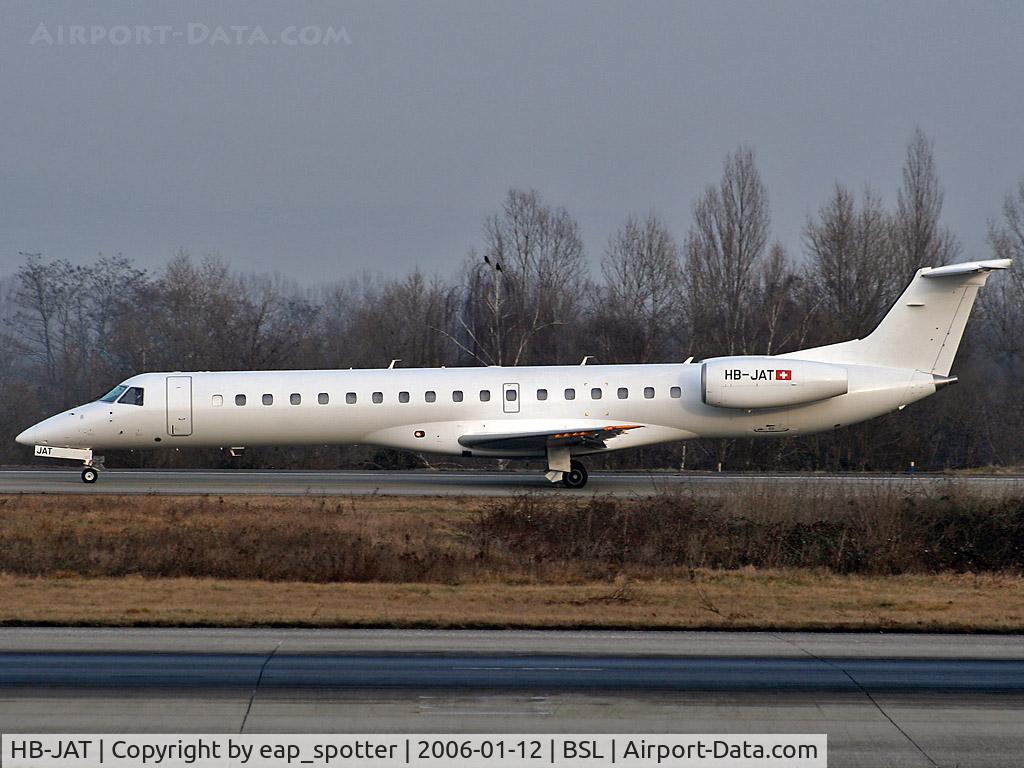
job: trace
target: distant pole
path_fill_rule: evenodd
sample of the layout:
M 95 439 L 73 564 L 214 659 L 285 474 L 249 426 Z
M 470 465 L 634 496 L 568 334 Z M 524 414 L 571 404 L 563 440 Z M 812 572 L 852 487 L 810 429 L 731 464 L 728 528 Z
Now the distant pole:
M 492 271 L 493 277 L 493 298 L 492 302 L 493 312 L 493 321 L 492 325 L 495 345 L 495 353 L 493 357 L 494 362 L 499 366 L 503 364 L 503 351 L 501 321 L 501 303 L 500 280 L 504 271 L 496 258 L 494 262 L 484 253 L 484 265 Z
M 491 266 L 494 274 L 495 306 L 495 318 L 497 362 L 499 366 L 503 364 L 503 348 L 501 331 L 500 282 L 501 273 L 496 264 Z

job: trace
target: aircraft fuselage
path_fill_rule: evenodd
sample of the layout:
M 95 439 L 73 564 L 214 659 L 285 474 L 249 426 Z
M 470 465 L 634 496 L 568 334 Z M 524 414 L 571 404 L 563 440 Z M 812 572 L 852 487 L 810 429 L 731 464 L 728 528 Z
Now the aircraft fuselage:
M 487 456 L 543 456 L 544 449 L 468 449 L 458 441 L 465 435 L 543 431 L 566 432 L 615 424 L 637 426 L 609 440 L 608 450 L 701 437 L 732 437 L 805 434 L 841 427 L 897 409 L 935 392 L 934 376 L 914 371 L 849 365 L 848 393 L 821 401 L 779 408 L 723 409 L 702 401 L 701 363 L 648 365 L 351 370 L 148 373 L 129 378 L 121 386 L 143 389 L 143 405 L 98 401 L 78 406 L 41 422 L 18 437 L 20 443 L 101 450 L 171 447 L 214 447 L 359 443 L 448 454 Z M 754 381 L 765 381 L 762 368 L 747 372 Z M 582 447 L 572 453 L 594 453 L 602 449 Z

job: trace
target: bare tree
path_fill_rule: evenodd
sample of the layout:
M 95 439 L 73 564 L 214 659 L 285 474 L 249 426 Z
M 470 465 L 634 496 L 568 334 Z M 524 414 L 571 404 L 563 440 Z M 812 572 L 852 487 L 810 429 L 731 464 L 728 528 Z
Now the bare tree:
M 44 261 L 39 254 L 24 254 L 25 260 L 17 273 L 13 301 L 16 310 L 4 320 L 25 360 L 25 369 L 38 381 L 45 382 L 48 407 L 61 407 L 94 396 L 114 378 L 124 375 L 123 355 L 118 344 L 117 326 L 126 314 L 138 311 L 140 293 L 148 283 L 145 273 L 123 257 L 99 257 L 92 265 L 75 265 L 66 260 Z
M 807 306 L 801 306 L 798 299 L 799 279 L 782 246 L 775 242 L 758 269 L 758 281 L 755 305 L 759 320 L 756 324 L 757 340 L 755 350 L 767 355 L 775 354 L 788 347 L 803 345 L 808 326 L 802 321 L 811 314 Z
M 808 255 L 807 280 L 819 308 L 815 343 L 826 343 L 864 334 L 870 330 L 885 310 L 895 282 L 891 260 L 891 224 L 879 198 L 869 189 L 865 190 L 859 209 L 852 193 L 842 185 L 836 184 L 831 198 L 805 226 L 804 233 L 805 248 Z
M 180 250 L 167 266 L 154 288 L 159 310 L 156 314 L 144 353 L 146 366 L 174 370 L 221 370 L 241 367 L 244 345 L 234 332 L 236 321 L 236 297 L 229 270 L 224 262 L 214 257 L 206 257 L 198 265 L 187 251 Z
M 125 373 L 134 372 L 125 354 L 127 349 L 117 342 L 118 326 L 128 317 L 137 323 L 140 309 L 145 306 L 145 300 L 139 300 L 148 293 L 149 278 L 145 270 L 136 268 L 132 260 L 119 254 L 112 257 L 101 256 L 89 270 L 87 284 L 81 287 L 89 297 L 90 321 L 95 339 L 92 349 L 97 359 L 90 364 L 97 379 L 102 380 L 102 384 Z
M 562 356 L 564 331 L 571 318 L 576 316 L 586 280 L 586 268 L 582 241 L 577 224 L 564 208 L 549 206 L 543 202 L 537 192 L 512 189 L 508 193 L 501 213 L 489 217 L 485 224 L 485 245 L 481 256 L 472 251 L 464 269 L 464 300 L 456 331 L 448 335 L 474 360 L 485 364 L 514 365 L 526 362 L 555 362 Z
M 72 264 L 66 260 L 44 262 L 39 254 L 22 254 L 26 260 L 16 275 L 18 283 L 14 300 L 18 308 L 10 322 L 25 352 L 37 365 L 41 380 L 46 382 L 50 396 L 47 402 L 52 406 L 61 405 L 86 395 L 89 390 L 90 357 L 94 354 L 97 338 L 90 322 L 92 318 L 89 289 L 93 274 L 93 268 Z
M 647 362 L 666 358 L 672 345 L 680 340 L 683 326 L 682 277 L 679 248 L 668 229 L 653 212 L 643 220 L 630 216 L 625 223 L 609 240 L 601 265 L 604 282 L 598 289 L 591 311 L 600 342 L 599 356 L 603 362 Z
M 364 286 L 361 296 L 350 302 L 350 317 L 342 334 L 347 341 L 349 363 L 358 366 L 381 367 L 398 358 L 405 366 L 438 366 L 453 362 L 455 357 L 444 335 L 452 324 L 456 302 L 451 289 L 438 278 L 427 278 L 417 270 L 406 277 Z
M 134 364 L 142 368 L 157 367 L 172 370 L 205 370 L 281 368 L 294 365 L 307 345 L 318 309 L 304 295 L 300 288 L 279 278 L 233 274 L 219 258 L 207 257 L 197 264 L 187 252 L 180 251 L 152 287 L 151 319 L 139 330 L 130 324 L 121 328 L 124 336 L 131 339 L 137 354 Z
M 60 278 L 53 272 L 66 270 L 62 263 L 57 269 L 51 269 L 50 265 L 42 261 L 41 254 L 20 253 L 25 260 L 17 273 L 18 286 L 15 294 L 14 303 L 18 308 L 10 321 L 22 343 L 26 354 L 38 360 L 44 372 L 47 385 L 51 387 L 55 384 L 57 375 L 57 337 L 56 318 L 61 297 Z
M 1022 178 L 1015 191 L 1005 197 L 1001 221 L 990 221 L 988 227 L 988 238 L 995 258 L 1010 258 L 1015 260 L 1008 279 L 1000 280 L 982 295 L 983 305 L 986 309 L 989 323 L 995 332 L 995 351 L 1009 357 L 1012 362 L 1024 364 L 1024 178 Z
M 753 150 L 741 147 L 726 158 L 720 183 L 716 186 L 708 186 L 694 207 L 694 222 L 686 242 L 686 306 L 691 336 L 713 354 L 726 355 L 751 351 L 752 344 L 749 306 L 756 289 L 757 273 L 756 268 L 765 253 L 769 236 L 770 215 L 767 192 L 756 167 Z
M 893 226 L 893 239 L 894 255 L 899 275 L 907 280 L 921 267 L 942 265 L 952 260 L 959 254 L 959 245 L 955 237 L 940 221 L 944 196 L 934 163 L 933 143 L 918 127 L 908 145 L 902 174 L 903 180 L 897 195 L 897 203 Z

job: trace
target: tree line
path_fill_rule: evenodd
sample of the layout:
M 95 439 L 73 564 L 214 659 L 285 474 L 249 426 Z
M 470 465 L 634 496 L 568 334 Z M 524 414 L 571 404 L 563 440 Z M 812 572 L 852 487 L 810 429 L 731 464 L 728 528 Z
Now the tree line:
M 800 246 L 792 251 L 772 237 L 769 197 L 751 148 L 740 147 L 725 158 L 720 180 L 707 186 L 693 204 L 690 228 L 679 237 L 656 213 L 627 216 L 605 245 L 592 275 L 578 224 L 566 208 L 548 203 L 536 190 L 510 189 L 452 279 L 416 271 L 396 277 L 360 274 L 334 284 L 312 285 L 291 279 L 234 272 L 216 258 L 195 258 L 181 250 L 158 272 L 145 271 L 123 256 L 102 256 L 85 265 L 23 252 L 19 268 L 0 287 L 0 463 L 23 463 L 31 454 L 12 440 L 20 429 L 61 409 L 95 398 L 125 377 L 142 371 L 381 367 L 396 359 L 404 366 L 577 364 L 585 354 L 602 363 L 649 363 L 738 354 L 775 354 L 865 335 L 888 310 L 917 268 L 953 261 L 962 252 L 956 236 L 942 222 L 943 193 L 930 139 L 918 129 L 908 143 L 900 188 L 891 207 L 871 187 L 857 192 L 839 183 L 804 225 Z M 964 384 L 894 415 L 830 433 L 779 440 L 707 440 L 610 454 L 606 466 L 756 469 L 900 469 L 912 462 L 930 469 L 1024 462 L 1024 402 L 1018 394 L 1024 363 L 1024 178 L 987 225 L 991 254 L 971 258 L 1013 257 L 1016 267 L 984 290 L 953 369 Z M 251 450 L 242 461 L 253 466 L 412 466 L 437 462 L 431 457 L 356 447 Z M 111 464 L 225 465 L 234 460 L 214 450 L 109 456 Z

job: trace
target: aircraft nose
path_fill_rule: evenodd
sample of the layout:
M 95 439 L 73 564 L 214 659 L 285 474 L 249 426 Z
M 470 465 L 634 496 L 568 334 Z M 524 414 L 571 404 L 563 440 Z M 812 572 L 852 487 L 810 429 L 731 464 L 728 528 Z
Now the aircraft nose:
M 38 432 L 37 425 L 35 425 L 23 431 L 15 438 L 17 443 L 29 446 L 34 445 L 36 441 L 35 437 Z

